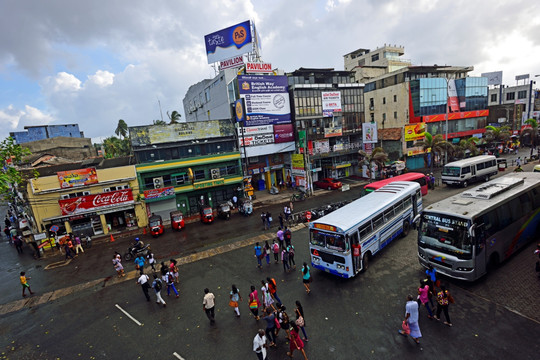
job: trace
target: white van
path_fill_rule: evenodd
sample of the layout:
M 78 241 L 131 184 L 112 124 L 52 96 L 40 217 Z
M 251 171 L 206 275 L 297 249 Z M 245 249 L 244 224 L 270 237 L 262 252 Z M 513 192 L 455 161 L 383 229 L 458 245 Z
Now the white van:
M 498 173 L 497 162 L 496 157 L 491 155 L 482 155 L 449 163 L 444 166 L 442 173 L 442 183 L 449 185 L 460 185 L 464 187 L 467 187 L 469 183 L 480 180 L 484 180 L 489 181 L 490 177 Z

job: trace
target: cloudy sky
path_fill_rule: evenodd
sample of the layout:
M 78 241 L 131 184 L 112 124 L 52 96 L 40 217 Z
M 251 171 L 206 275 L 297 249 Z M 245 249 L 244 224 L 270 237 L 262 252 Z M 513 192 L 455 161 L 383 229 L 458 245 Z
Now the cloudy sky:
M 418 65 L 444 64 L 476 67 L 473 76 L 485 72 L 502 70 L 504 84 L 515 85 L 514 76 L 522 74 L 540 75 L 540 2 L 525 0 L 340 0 L 210 0 L 89 0 L 0 0 L 0 139 L 29 125 L 77 123 L 87 137 L 97 138 L 113 135 L 119 119 L 124 119 L 130 126 L 151 124 L 154 119 L 160 119 L 159 99 L 165 119 L 167 111 L 176 110 L 183 114 L 182 100 L 189 86 L 205 78 L 213 77 L 214 71 L 207 63 L 204 45 L 204 35 L 249 19 L 255 22 L 261 37 L 263 60 L 288 72 L 301 67 L 331 67 L 343 70 L 343 55 L 359 48 L 375 49 L 387 43 L 405 46 L 405 58 Z M 537 80 L 540 89 L 540 76 Z

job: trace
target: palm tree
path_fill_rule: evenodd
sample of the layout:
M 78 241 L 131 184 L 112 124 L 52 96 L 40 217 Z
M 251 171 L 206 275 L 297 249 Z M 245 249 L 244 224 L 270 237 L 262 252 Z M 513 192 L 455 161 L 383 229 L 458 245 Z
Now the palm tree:
M 361 150 L 358 151 L 360 158 L 361 163 L 362 161 L 368 165 L 368 167 L 373 163 L 377 165 L 378 169 L 383 169 L 385 164 L 388 159 L 388 155 L 382 147 L 376 147 L 369 156 L 365 151 Z
M 163 120 L 153 120 L 153 125 L 167 125 L 167 123 Z
M 170 122 L 169 124 L 175 124 L 179 123 L 181 119 L 181 115 L 180 113 L 176 111 L 172 111 L 172 112 L 170 115 L 168 111 L 167 114 L 169 118 Z
M 114 136 L 106 138 L 103 142 L 103 148 L 105 151 L 105 158 L 112 158 L 124 156 L 129 156 L 131 153 L 131 144 L 129 138 L 120 139 Z
M 116 127 L 115 134 L 118 136 L 122 136 L 120 137 L 124 138 L 127 136 L 128 130 L 128 126 L 126 122 L 122 119 L 121 118 L 118 122 L 117 129 Z
M 423 148 L 424 154 L 424 160 L 426 167 L 430 165 L 430 172 L 433 172 L 433 167 L 435 154 L 440 156 L 444 151 L 453 152 L 453 145 L 445 140 L 441 134 L 433 135 L 425 131 L 425 136 L 424 140 L 415 142 L 415 145 Z M 431 160 L 428 165 L 428 153 L 431 148 Z
M 509 140 L 511 135 L 510 131 L 510 127 L 506 126 L 498 127 L 496 127 L 489 125 L 485 127 L 486 131 L 485 136 L 488 143 L 488 144 L 501 142 L 505 142 Z
M 458 145 L 453 147 L 453 156 L 457 158 L 462 158 L 466 157 L 467 152 L 468 153 L 472 156 L 474 156 L 478 155 L 479 151 L 476 145 L 478 143 L 479 139 L 475 137 L 469 137 L 471 138 L 461 140 Z
M 533 149 L 536 147 L 536 142 L 538 134 L 538 123 L 536 119 L 532 118 L 525 121 L 525 124 L 531 126 L 531 128 L 525 128 L 521 133 L 520 138 L 520 142 L 523 143 L 522 139 L 528 134 L 531 138 L 531 145 Z

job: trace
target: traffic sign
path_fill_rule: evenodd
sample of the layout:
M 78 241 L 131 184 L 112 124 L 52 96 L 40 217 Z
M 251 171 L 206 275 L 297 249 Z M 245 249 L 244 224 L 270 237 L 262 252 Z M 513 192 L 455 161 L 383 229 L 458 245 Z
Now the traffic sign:
M 59 230 L 59 226 L 57 225 L 52 225 L 49 230 L 51 231 L 49 232 L 57 232 Z

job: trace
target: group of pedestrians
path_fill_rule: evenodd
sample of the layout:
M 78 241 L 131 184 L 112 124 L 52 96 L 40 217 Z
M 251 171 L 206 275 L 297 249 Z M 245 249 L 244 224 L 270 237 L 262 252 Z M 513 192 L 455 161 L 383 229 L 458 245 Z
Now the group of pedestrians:
M 272 214 L 269 212 L 262 212 L 261 214 L 261 218 L 263 225 L 263 232 L 264 230 L 268 230 L 271 228 L 272 222 L 273 221 Z
M 427 278 L 420 280 L 420 285 L 418 288 L 418 295 L 415 300 L 412 294 L 408 294 L 407 299 L 405 313 L 405 318 L 402 323 L 402 329 L 397 332 L 404 336 L 410 336 L 418 345 L 422 336 L 419 324 L 419 310 L 420 306 L 425 307 L 427 312 L 428 319 L 433 319 L 440 321 L 441 312 L 444 312 L 445 318 L 444 324 L 450 327 L 453 327 L 449 314 L 449 305 L 455 302 L 454 298 L 447 289 L 446 286 L 441 284 L 436 275 L 436 269 L 430 266 L 426 271 Z M 434 304 L 434 298 L 437 303 L 436 314 L 433 314 Z

